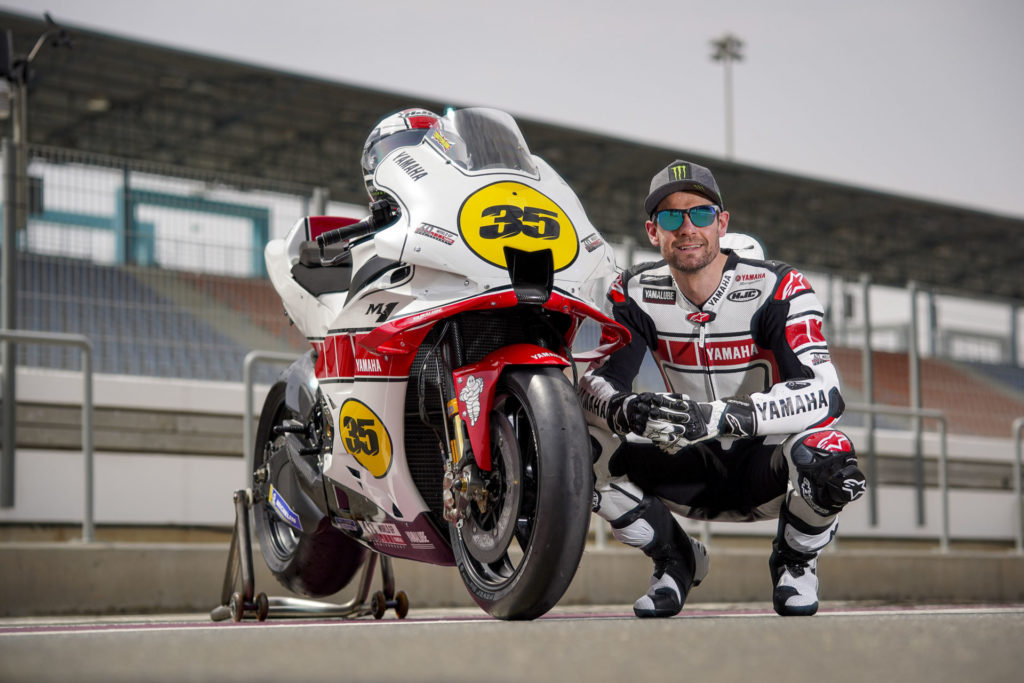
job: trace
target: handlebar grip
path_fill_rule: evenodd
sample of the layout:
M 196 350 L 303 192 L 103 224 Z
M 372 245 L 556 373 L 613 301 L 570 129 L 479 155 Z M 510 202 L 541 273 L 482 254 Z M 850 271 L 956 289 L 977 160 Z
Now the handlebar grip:
M 391 222 L 393 218 L 390 206 L 386 200 L 378 200 L 371 204 L 371 215 L 356 223 L 324 232 L 315 239 L 322 254 L 326 246 L 371 232 L 386 225 Z
M 372 216 L 368 218 L 353 224 L 327 231 L 317 236 L 316 240 L 321 252 L 327 246 L 343 241 L 350 238 L 367 232 L 372 231 Z

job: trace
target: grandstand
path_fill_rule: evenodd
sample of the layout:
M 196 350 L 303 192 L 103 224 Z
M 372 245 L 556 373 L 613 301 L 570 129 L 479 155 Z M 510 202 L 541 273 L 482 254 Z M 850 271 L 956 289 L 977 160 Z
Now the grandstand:
M 69 26 L 73 49 L 42 49 L 33 63 L 35 74 L 29 99 L 30 143 L 172 166 L 226 180 L 233 176 L 247 187 L 293 187 L 309 196 L 318 187 L 336 202 L 366 203 L 358 161 L 366 133 L 383 114 L 415 103 L 438 110 L 463 103 L 428 101 L 381 89 L 371 90 L 165 48 Z M 576 191 L 597 227 L 610 239 L 636 238 L 643 218 L 641 204 L 652 174 L 670 160 L 681 156 L 711 167 L 725 192 L 736 230 L 754 234 L 772 247 L 774 257 L 814 271 L 854 278 L 867 271 L 876 283 L 903 287 L 907 281 L 988 297 L 1024 298 L 1024 278 L 1019 277 L 1019 258 L 1024 252 L 1024 221 L 963 208 L 909 199 L 696 155 L 684 150 L 660 148 L 574 129 L 519 120 L 532 151 L 550 162 Z M 17 50 L 28 50 L 46 27 L 42 19 L 0 11 L 0 23 L 11 30 Z
M 244 357 L 251 349 L 304 352 L 304 340 L 289 324 L 279 300 L 268 281 L 147 268 L 100 265 L 78 259 L 23 253 L 18 260 L 18 328 L 22 329 L 83 334 L 94 340 L 96 357 L 95 370 L 101 373 L 239 381 Z M 19 364 L 31 367 L 81 367 L 77 353 L 55 347 L 20 345 Z

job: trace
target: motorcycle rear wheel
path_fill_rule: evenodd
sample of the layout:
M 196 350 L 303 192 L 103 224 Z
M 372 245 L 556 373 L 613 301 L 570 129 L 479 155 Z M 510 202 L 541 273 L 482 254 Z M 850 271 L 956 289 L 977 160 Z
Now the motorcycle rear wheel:
M 255 500 L 253 510 L 256 534 L 263 556 L 270 571 L 283 586 L 295 593 L 309 597 L 317 598 L 332 595 L 347 586 L 362 564 L 366 551 L 363 547 L 332 526 L 328 517 L 323 517 L 312 532 L 300 532 L 283 521 L 268 502 L 269 485 L 274 483 L 273 476 L 271 481 L 260 483 L 252 482 Z M 274 434 L 273 429 L 289 420 L 300 420 L 304 419 L 288 408 L 285 402 L 286 385 L 278 382 L 268 393 L 260 418 L 255 441 L 254 469 L 258 469 L 264 465 L 268 456 L 268 444 L 285 437 Z M 286 467 L 277 476 L 287 476 Z M 313 446 L 311 441 L 303 445 Z
M 462 528 L 451 526 L 454 556 L 462 578 L 475 601 L 492 616 L 508 620 L 535 619 L 550 610 L 567 590 L 580 562 L 589 527 L 593 486 L 592 454 L 586 425 L 571 385 L 557 368 L 519 368 L 508 369 L 499 380 L 491 415 L 492 470 L 489 502 L 483 513 L 471 502 Z

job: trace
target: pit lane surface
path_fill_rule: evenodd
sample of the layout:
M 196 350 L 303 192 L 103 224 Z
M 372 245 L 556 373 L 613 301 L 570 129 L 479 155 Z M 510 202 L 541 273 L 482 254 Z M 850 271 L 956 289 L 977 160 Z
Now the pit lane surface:
M 404 621 L 389 612 L 383 620 L 294 619 L 213 623 L 205 614 L 181 615 L 12 619 L 0 619 L 0 681 L 584 681 L 837 681 L 925 681 L 1018 681 L 1024 666 L 1024 605 L 984 606 L 891 606 L 825 605 L 815 618 L 780 618 L 763 605 L 725 605 L 695 604 L 673 619 L 637 620 L 627 606 L 557 608 L 535 622 L 500 622 L 475 609 L 413 609 Z

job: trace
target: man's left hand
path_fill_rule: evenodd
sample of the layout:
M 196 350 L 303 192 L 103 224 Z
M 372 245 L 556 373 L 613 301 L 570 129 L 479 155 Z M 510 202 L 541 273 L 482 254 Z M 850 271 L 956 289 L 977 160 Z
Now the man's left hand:
M 644 435 L 668 453 L 675 453 L 689 445 L 721 437 L 749 437 L 755 434 L 755 421 L 753 407 L 749 400 L 732 399 L 701 402 L 683 399 L 658 407 L 651 411 L 648 420 L 648 427 Z

